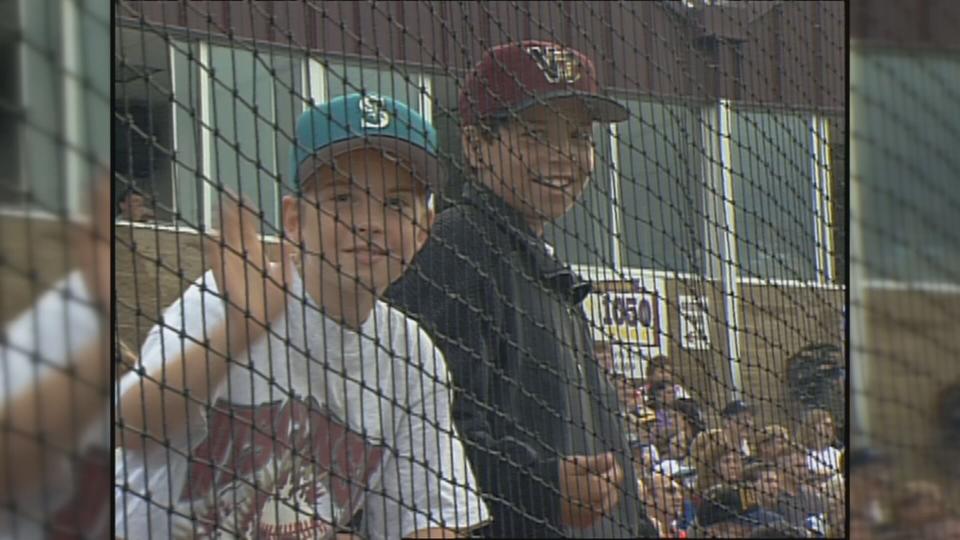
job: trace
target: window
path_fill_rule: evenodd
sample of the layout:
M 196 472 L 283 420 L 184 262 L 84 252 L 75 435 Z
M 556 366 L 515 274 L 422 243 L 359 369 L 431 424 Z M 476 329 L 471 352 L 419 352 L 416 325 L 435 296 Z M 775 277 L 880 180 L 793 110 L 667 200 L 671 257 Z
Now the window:
M 328 99 L 353 93 L 365 92 L 390 96 L 405 103 L 412 109 L 425 114 L 423 104 L 429 97 L 428 92 L 420 87 L 421 79 L 419 75 L 401 66 L 392 66 L 388 64 L 361 66 L 336 62 L 330 62 L 326 75 Z
M 219 181 L 257 204 L 265 215 L 264 235 L 279 234 L 281 198 L 293 192 L 287 174 L 297 119 L 309 101 L 305 95 L 304 58 L 292 50 L 249 50 L 199 42 L 165 41 L 159 36 L 134 29 L 118 29 L 115 80 L 115 115 L 114 162 L 119 176 L 156 200 L 156 220 L 171 222 L 177 217 L 183 225 L 198 229 L 203 225 L 217 226 L 215 186 Z M 414 109 L 430 116 L 429 79 L 413 73 L 333 62 L 324 70 L 320 79 L 326 81 L 323 94 L 328 99 L 361 89 L 389 94 L 405 101 Z
M 285 55 L 250 51 L 244 49 L 210 46 L 210 66 L 215 76 L 211 81 L 208 105 L 210 109 L 212 126 L 218 135 L 213 137 L 210 160 L 213 182 L 221 181 L 228 187 L 253 201 L 265 213 L 264 234 L 279 234 L 280 228 L 281 171 L 285 170 L 289 152 L 289 143 L 294 129 L 292 115 L 301 111 L 292 101 L 299 92 L 302 74 L 300 60 L 292 61 L 289 53 Z M 210 223 L 217 223 L 215 202 Z M 272 128 L 276 120 L 279 130 Z
M 960 283 L 960 253 L 956 248 L 960 240 L 960 199 L 957 186 L 960 163 L 955 145 L 960 106 L 960 60 L 956 56 L 886 51 L 856 51 L 852 58 L 851 101 L 853 122 L 851 136 L 853 147 L 851 168 L 859 185 L 859 207 L 863 209 L 851 224 L 862 229 L 864 266 L 868 278 L 915 282 Z
M 59 64 L 62 52 L 60 37 L 62 2 L 35 2 L 21 12 L 21 22 L 23 27 L 21 63 L 23 119 L 20 134 L 22 164 L 20 193 L 29 193 L 33 203 L 41 209 L 60 214 L 68 208 L 62 142 L 57 142 L 58 135 L 64 132 L 62 68 Z
M 630 111 L 630 120 L 619 124 L 616 142 L 619 156 L 622 227 L 622 260 L 624 266 L 701 274 L 703 254 L 703 222 L 700 157 L 695 141 L 700 132 L 697 122 L 698 109 L 683 105 L 630 100 L 626 103 Z
M 810 115 L 733 109 L 731 115 L 730 165 L 734 188 L 736 241 L 740 274 L 744 277 L 812 281 L 816 279 L 817 251 L 815 228 L 815 191 L 813 185 L 813 141 Z
M 162 37 L 151 33 L 120 29 L 116 31 L 117 55 L 115 62 L 113 116 L 113 155 L 114 191 L 118 195 L 133 187 L 143 195 L 145 205 L 153 214 L 153 218 L 162 222 L 170 222 L 176 209 L 171 171 L 173 140 L 173 132 L 170 97 L 172 93 L 171 74 L 167 43 Z

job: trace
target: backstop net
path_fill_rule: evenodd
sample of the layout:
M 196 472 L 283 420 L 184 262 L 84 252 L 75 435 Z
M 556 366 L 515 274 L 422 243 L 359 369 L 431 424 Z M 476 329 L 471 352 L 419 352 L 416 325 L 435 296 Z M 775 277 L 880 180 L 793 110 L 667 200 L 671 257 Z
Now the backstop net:
M 957 455 L 960 372 L 958 368 L 955 326 L 960 256 L 957 229 L 960 206 L 959 162 L 952 150 L 960 140 L 954 119 L 960 110 L 960 41 L 940 25 L 960 20 L 960 8 L 950 5 L 938 10 L 923 4 L 899 4 L 876 10 L 876 2 L 867 2 L 852 11 L 850 81 L 851 127 L 850 138 L 851 178 L 850 205 L 851 247 L 851 440 L 857 451 L 851 460 L 851 529 L 855 536 L 868 533 L 936 537 L 957 535 L 960 488 Z
M 113 165 L 116 335 L 128 351 L 117 364 L 115 501 L 117 537 L 399 537 L 445 529 L 476 536 L 743 536 L 781 530 L 844 537 L 847 238 L 845 8 L 842 2 L 689 2 L 117 2 L 113 31 Z
M 110 393 L 111 219 L 107 165 L 109 157 L 109 3 L 43 0 L 35 2 L 0 1 L 0 298 L 0 534 L 4 538 L 77 538 L 81 533 L 102 539 L 110 531 Z

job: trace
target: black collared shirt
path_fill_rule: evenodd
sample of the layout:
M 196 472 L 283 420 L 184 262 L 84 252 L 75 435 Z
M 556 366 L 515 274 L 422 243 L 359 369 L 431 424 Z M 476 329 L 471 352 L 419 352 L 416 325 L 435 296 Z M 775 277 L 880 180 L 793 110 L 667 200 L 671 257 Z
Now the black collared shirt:
M 478 481 L 486 496 L 495 522 L 485 534 L 495 537 L 637 537 L 642 511 L 624 426 L 618 414 L 617 396 L 593 357 L 593 341 L 580 305 L 591 287 L 551 254 L 543 240 L 534 234 L 521 215 L 487 189 L 472 182 L 465 183 L 463 200 L 439 214 L 430 238 L 405 275 L 388 291 L 387 300 L 420 321 L 444 354 L 455 388 L 453 414 Z M 616 452 L 625 473 L 621 502 L 612 513 L 587 530 L 572 530 L 560 524 L 559 460 L 565 456 L 612 451 Z

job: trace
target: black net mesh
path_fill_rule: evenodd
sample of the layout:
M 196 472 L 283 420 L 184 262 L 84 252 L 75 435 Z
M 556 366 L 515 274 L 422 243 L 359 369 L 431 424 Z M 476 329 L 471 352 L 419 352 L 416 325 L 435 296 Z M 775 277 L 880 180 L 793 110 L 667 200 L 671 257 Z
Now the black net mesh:
M 956 118 L 960 117 L 960 41 L 953 29 L 960 18 L 960 6 L 954 4 L 862 2 L 851 13 L 850 102 L 851 106 L 850 163 L 851 290 L 850 301 L 851 347 L 851 439 L 857 451 L 851 455 L 851 531 L 854 537 L 887 537 L 948 538 L 960 535 L 960 480 L 957 457 L 960 374 L 957 361 L 957 299 L 960 292 L 960 184 L 957 180 L 960 164 L 954 150 L 960 141 Z
M 104 538 L 110 531 L 110 310 L 110 201 L 107 169 L 109 132 L 109 4 L 105 2 L 59 1 L 2 1 L 0 9 L 0 281 L 0 538 Z
M 116 534 L 120 537 L 401 537 L 447 530 L 482 537 L 766 536 L 776 532 L 844 536 L 844 479 L 839 466 L 845 446 L 846 136 L 845 4 L 838 2 L 695 2 L 117 2 L 114 31 L 114 150 L 116 323 L 118 339 L 129 347 L 116 388 Z

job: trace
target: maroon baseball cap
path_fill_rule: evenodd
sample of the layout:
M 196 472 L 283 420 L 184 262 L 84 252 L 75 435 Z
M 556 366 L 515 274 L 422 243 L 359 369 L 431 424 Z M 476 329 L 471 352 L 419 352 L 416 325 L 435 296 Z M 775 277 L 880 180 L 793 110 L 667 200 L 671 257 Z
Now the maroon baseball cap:
M 628 119 L 628 110 L 615 100 L 601 94 L 593 62 L 584 54 L 574 49 L 545 41 L 530 40 L 499 45 L 486 51 L 481 60 L 468 77 L 459 97 L 459 109 L 463 125 L 473 125 L 486 118 L 502 118 L 548 100 L 571 97 L 579 98 L 586 106 L 596 122 L 619 122 Z

